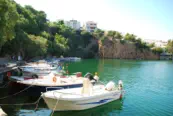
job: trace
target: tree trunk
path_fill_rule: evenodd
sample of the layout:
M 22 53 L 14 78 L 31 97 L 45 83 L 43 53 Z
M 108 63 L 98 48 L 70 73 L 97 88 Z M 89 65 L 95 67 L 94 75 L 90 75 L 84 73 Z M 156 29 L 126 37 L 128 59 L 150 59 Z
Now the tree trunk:
M 104 58 L 105 54 L 104 51 L 105 53 L 104 49 L 104 45 L 103 47 L 103 60 Z
M 2 45 L 0 45 L 0 57 L 2 54 Z

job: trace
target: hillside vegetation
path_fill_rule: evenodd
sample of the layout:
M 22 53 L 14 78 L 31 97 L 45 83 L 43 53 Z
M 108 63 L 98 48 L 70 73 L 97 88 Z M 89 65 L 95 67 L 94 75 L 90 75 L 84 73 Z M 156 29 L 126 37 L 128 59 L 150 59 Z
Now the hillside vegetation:
M 120 32 L 114 31 L 108 31 L 106 32 L 100 29 L 95 30 L 92 34 L 84 30 L 79 30 L 77 31 L 69 27 L 65 26 L 64 21 L 60 21 L 52 22 L 47 19 L 44 11 L 38 11 L 31 7 L 32 6 L 27 6 L 23 7 L 15 2 L 11 0 L 0 0 L 0 56 L 10 55 L 11 56 L 20 54 L 24 59 L 30 59 L 39 56 L 45 57 L 50 55 L 51 56 L 56 56 L 58 57 L 62 55 L 65 56 L 75 56 L 85 58 L 105 57 L 111 58 L 126 58 L 129 53 L 130 51 L 133 54 L 140 54 L 140 52 L 145 53 L 147 52 L 153 56 L 156 55 L 162 51 L 162 49 L 150 49 L 154 47 L 147 44 L 133 34 L 127 33 L 124 37 Z M 138 58 L 138 55 L 133 55 L 133 57 L 129 56 L 131 58 Z M 128 53 L 125 57 L 121 54 L 126 54 L 126 52 Z M 132 46 L 125 48 L 121 46 Z M 129 49 L 132 47 L 134 52 Z M 102 53 L 104 49 L 106 52 Z M 117 51 L 121 52 L 120 55 Z M 153 50 L 154 53 L 150 52 Z M 110 42 L 112 44 L 109 46 Z M 118 46 L 117 41 L 119 44 Z M 168 48 L 171 49 L 171 47 Z

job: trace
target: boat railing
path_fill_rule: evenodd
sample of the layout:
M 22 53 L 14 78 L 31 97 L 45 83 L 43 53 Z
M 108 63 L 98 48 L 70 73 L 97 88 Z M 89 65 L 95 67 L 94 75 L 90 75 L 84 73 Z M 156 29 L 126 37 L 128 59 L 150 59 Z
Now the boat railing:
M 65 89 L 62 87 L 46 87 L 46 91 L 49 91 L 49 89 Z

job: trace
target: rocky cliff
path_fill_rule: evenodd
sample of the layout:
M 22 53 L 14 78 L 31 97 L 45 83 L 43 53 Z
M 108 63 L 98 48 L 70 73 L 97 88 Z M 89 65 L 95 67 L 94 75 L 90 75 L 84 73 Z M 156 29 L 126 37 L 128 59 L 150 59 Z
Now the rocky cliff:
M 119 41 L 106 40 L 103 42 L 99 41 L 99 57 L 102 58 L 109 58 L 126 59 L 147 59 L 154 60 L 159 59 L 159 56 L 158 55 L 153 53 L 151 50 L 143 49 L 139 49 L 134 45 L 136 44 L 128 42 L 122 43 Z

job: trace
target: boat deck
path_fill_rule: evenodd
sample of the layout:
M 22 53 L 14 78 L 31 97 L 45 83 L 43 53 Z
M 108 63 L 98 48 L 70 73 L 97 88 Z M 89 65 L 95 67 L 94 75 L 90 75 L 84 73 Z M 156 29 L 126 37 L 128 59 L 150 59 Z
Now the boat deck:
M 108 91 L 104 89 L 106 88 L 102 85 L 96 85 L 94 86 L 93 87 L 92 92 L 89 94 L 82 94 L 82 87 L 78 88 L 67 89 L 61 90 L 50 91 L 45 93 L 44 94 L 43 96 L 51 98 L 56 99 L 60 97 L 62 98 L 60 99 L 67 99 L 65 100 L 69 99 L 78 100 L 80 98 L 90 98 L 101 95 L 101 94 L 106 93 L 104 94 L 113 92 L 118 91 L 116 92 L 120 91 L 116 88 L 116 89 L 112 91 Z

